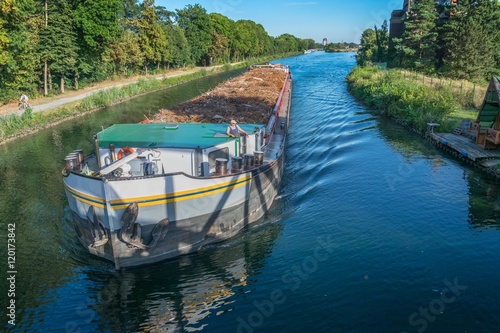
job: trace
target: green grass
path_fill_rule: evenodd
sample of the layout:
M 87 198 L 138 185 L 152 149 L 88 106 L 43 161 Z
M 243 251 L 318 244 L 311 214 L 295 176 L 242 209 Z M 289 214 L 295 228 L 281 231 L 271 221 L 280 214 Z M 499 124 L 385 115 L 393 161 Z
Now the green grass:
M 409 81 L 398 70 L 389 70 L 381 71 L 374 67 L 355 67 L 346 79 L 351 93 L 370 107 L 376 108 L 389 116 L 394 117 L 406 124 L 422 131 L 426 129 L 428 122 L 436 122 L 441 124 L 440 131 L 450 131 L 461 123 L 462 119 L 474 120 L 478 110 L 473 110 L 463 101 L 458 99 L 452 89 L 446 85 L 438 85 L 430 86 L 414 81 Z
M 217 71 L 208 71 L 203 69 L 194 73 L 160 80 L 152 78 L 140 79 L 135 83 L 129 84 L 119 88 L 110 88 L 98 92 L 77 102 L 68 103 L 61 107 L 48 111 L 33 113 L 31 109 L 27 109 L 22 115 L 11 115 L 0 118 L 0 141 L 17 135 L 24 132 L 31 131 L 57 121 L 86 112 L 109 106 L 146 93 L 162 89 L 209 75 Z M 244 64 L 235 66 L 228 65 L 223 67 L 222 70 L 230 70 L 244 67 Z
M 68 103 L 61 107 L 43 112 L 33 113 L 31 109 L 26 110 L 21 116 L 15 115 L 0 117 L 0 144 L 5 140 L 20 134 L 33 131 L 39 128 L 73 116 L 105 107 L 122 102 L 134 97 L 147 93 L 166 88 L 200 78 L 214 73 L 219 72 L 248 67 L 254 64 L 267 62 L 277 58 L 283 58 L 296 55 L 299 53 L 290 53 L 277 55 L 272 57 L 268 56 L 256 58 L 232 65 L 226 64 L 218 68 L 211 70 L 202 69 L 193 73 L 169 78 L 165 78 L 161 80 L 150 78 L 139 79 L 136 83 L 129 84 L 118 88 L 110 88 L 96 93 L 77 102 Z
M 31 109 L 27 109 L 21 116 L 15 115 L 0 117 L 0 140 L 4 140 L 20 133 L 38 128 L 56 121 L 90 111 L 113 105 L 142 94 L 169 87 L 177 84 L 195 79 L 208 75 L 207 70 L 202 70 L 194 73 L 176 77 L 159 80 L 151 78 L 145 79 L 141 79 L 134 83 L 118 88 L 110 88 L 98 92 L 77 102 L 68 103 L 61 107 L 48 111 L 33 113 Z

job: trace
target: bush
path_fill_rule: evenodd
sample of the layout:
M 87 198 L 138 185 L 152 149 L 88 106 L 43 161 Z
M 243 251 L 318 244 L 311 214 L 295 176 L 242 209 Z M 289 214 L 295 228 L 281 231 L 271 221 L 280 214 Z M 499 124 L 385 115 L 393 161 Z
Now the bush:
M 406 124 L 414 127 L 420 130 L 425 130 L 428 122 L 443 122 L 446 116 L 450 114 L 458 105 L 453 96 L 452 91 L 444 87 L 437 88 L 433 88 L 414 82 L 405 80 L 403 76 L 398 72 L 393 70 L 385 71 L 381 71 L 374 67 L 357 67 L 348 75 L 347 80 L 349 91 L 357 98 L 361 100 L 371 107 L 374 107 L 390 116 L 397 118 Z

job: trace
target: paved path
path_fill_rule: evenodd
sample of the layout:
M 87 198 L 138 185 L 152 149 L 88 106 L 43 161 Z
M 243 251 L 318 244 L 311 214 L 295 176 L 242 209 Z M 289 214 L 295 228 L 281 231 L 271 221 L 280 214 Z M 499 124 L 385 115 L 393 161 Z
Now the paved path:
M 97 87 L 88 91 L 79 93 L 66 97 L 63 95 L 55 96 L 53 100 L 46 102 L 37 103 L 36 99 L 31 101 L 30 102 L 34 114 L 35 113 L 57 108 L 65 104 L 77 101 L 92 95 L 100 91 L 112 88 L 124 86 L 138 82 L 139 78 L 138 79 L 122 83 L 111 83 L 102 87 Z M 222 65 L 217 66 L 199 67 L 162 75 L 153 76 L 158 80 L 191 74 L 203 69 L 209 72 L 218 67 L 222 67 Z M 14 109 L 15 105 L 10 108 L 14 110 L 1 113 L 0 116 L 6 116 L 14 114 L 17 115 L 22 115 L 23 111 L 19 111 L 18 109 Z

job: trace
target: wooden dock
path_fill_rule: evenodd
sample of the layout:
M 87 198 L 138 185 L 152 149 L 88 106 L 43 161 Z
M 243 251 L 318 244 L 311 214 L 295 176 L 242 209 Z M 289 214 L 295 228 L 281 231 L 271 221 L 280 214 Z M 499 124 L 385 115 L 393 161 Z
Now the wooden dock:
M 500 164 L 500 149 L 490 150 L 486 150 L 476 144 L 471 137 L 449 133 L 428 133 L 429 137 L 437 143 L 437 144 L 445 146 L 457 152 L 462 156 L 471 160 L 483 166 L 488 168 L 497 164 Z

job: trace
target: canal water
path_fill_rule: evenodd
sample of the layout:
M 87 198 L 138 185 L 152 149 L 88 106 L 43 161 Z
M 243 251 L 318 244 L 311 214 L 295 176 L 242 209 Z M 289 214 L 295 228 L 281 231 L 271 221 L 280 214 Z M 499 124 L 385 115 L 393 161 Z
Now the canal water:
M 61 181 L 64 155 L 76 148 L 92 151 L 92 134 L 116 122 L 137 122 L 160 107 L 176 104 L 203 92 L 234 73 L 208 78 L 145 96 L 115 107 L 79 118 L 0 147 L 0 216 L 3 271 L 7 276 L 0 282 L 2 327 L 11 332 L 358 332 L 500 332 L 500 185 L 494 180 L 444 154 L 425 141 L 354 100 L 347 91 L 344 79 L 355 64 L 354 53 L 331 54 L 318 52 L 277 61 L 291 66 L 294 80 L 290 133 L 287 144 L 286 165 L 281 191 L 270 212 L 258 223 L 226 242 L 210 246 L 196 253 L 146 267 L 115 271 L 112 264 L 90 256 L 77 242 Z M 8 239 L 15 239 L 15 248 L 8 249 Z M 7 324 L 14 317 L 15 326 Z

